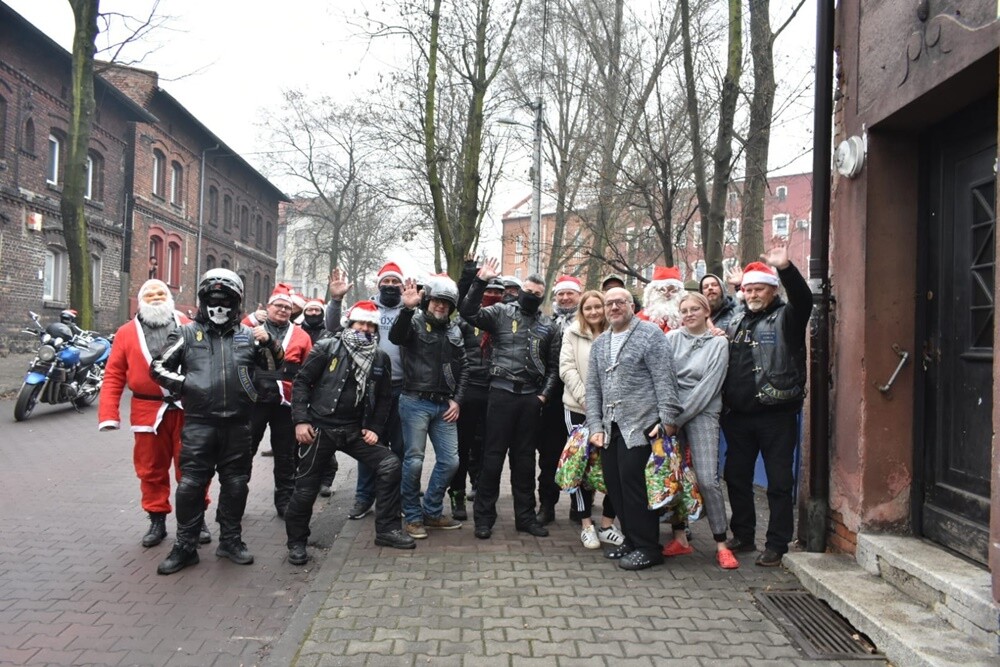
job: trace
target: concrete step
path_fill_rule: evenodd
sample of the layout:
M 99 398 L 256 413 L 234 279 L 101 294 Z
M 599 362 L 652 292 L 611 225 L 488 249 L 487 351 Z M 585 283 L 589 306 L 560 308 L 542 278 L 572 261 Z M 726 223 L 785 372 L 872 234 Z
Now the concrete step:
M 849 620 L 855 628 L 869 637 L 883 654 L 894 664 L 921 667 L 940 667 L 950 665 L 966 667 L 996 667 L 999 658 L 990 645 L 950 625 L 928 607 L 909 597 L 881 578 L 868 572 L 848 555 L 789 552 L 784 556 L 783 564 L 798 577 L 803 586 Z
M 918 538 L 896 535 L 858 534 L 856 561 L 868 572 L 880 577 L 906 594 L 927 606 L 957 628 L 974 636 L 994 649 L 1000 665 L 1000 607 L 993 601 L 990 575 L 988 571 L 961 558 L 936 545 Z

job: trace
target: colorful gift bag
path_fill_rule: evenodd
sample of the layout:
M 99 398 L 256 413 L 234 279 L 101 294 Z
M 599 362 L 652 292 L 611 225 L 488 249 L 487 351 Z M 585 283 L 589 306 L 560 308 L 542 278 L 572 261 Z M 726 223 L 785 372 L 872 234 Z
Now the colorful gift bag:
M 681 468 L 682 460 L 676 438 L 665 438 L 661 435 L 651 442 L 652 450 L 644 471 L 646 484 L 648 508 L 653 509 L 658 509 L 671 503 L 681 490 Z
M 555 477 L 555 483 L 564 491 L 571 492 L 579 487 L 584 478 L 589 452 L 589 430 L 583 424 L 574 426 L 570 433 L 566 444 L 561 454 Z
M 681 490 L 675 497 L 672 504 L 672 509 L 675 517 L 682 520 L 695 521 L 700 518 L 703 510 L 703 503 L 696 475 L 691 464 L 690 448 L 686 448 L 680 470 L 680 478 Z
M 602 448 L 590 447 L 586 471 L 585 470 L 584 486 L 595 491 L 603 493 L 607 492 L 603 471 L 603 466 L 601 456 Z

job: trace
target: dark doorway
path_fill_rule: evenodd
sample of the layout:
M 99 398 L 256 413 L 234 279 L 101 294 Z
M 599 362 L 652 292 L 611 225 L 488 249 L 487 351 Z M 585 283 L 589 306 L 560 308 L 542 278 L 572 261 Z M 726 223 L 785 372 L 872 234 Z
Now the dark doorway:
M 925 334 L 922 363 L 925 374 L 924 398 L 917 411 L 923 413 L 923 484 L 919 527 L 924 536 L 979 562 L 987 563 L 990 499 L 996 226 L 997 107 L 995 97 L 947 119 L 925 136 L 926 213 Z

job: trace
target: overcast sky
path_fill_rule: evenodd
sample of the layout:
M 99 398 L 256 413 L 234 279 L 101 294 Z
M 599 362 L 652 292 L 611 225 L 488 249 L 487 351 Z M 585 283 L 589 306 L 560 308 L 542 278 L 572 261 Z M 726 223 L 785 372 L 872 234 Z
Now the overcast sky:
M 365 39 L 358 36 L 345 15 L 363 10 L 362 3 L 348 0 L 161 0 L 158 13 L 168 19 L 167 26 L 154 32 L 141 49 L 132 49 L 131 58 L 144 57 L 136 66 L 159 72 L 160 85 L 222 139 L 254 165 L 261 165 L 257 123 L 261 110 L 280 106 L 282 90 L 299 89 L 316 96 L 327 95 L 344 102 L 364 97 L 370 81 L 387 68 L 394 55 L 384 44 L 370 50 Z M 799 82 L 808 75 L 814 47 L 815 0 L 807 0 L 803 10 L 777 44 L 776 65 L 779 82 L 776 110 L 781 106 L 783 79 Z M 781 174 L 811 170 L 810 158 L 798 158 L 810 143 L 811 96 L 785 116 L 791 120 L 777 125 L 772 132 L 771 167 Z M 73 20 L 67 0 L 3 0 L 66 49 L 71 48 Z M 500 190 L 493 207 L 495 218 L 531 191 L 525 167 L 510 169 L 511 181 Z M 146 16 L 152 0 L 101 0 L 101 11 Z M 772 16 L 777 16 L 797 0 L 772 0 Z M 490 240 L 495 245 L 500 232 L 496 227 Z M 278 186 L 288 190 L 289 185 L 276 181 Z

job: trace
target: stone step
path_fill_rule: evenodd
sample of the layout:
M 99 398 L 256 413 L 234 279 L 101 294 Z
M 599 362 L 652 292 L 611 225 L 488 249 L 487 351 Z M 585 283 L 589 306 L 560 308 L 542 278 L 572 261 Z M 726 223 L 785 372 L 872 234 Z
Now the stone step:
M 873 641 L 877 647 L 893 664 L 920 667 L 940 667 L 951 665 L 966 667 L 997 667 L 997 655 L 988 644 L 950 625 L 928 607 L 909 597 L 883 579 L 868 572 L 848 555 L 790 552 L 784 556 L 783 563 L 800 581 L 805 588 L 827 603 Z
M 995 652 L 1000 656 L 1000 607 L 993 601 L 991 579 L 988 571 L 959 557 L 936 545 L 921 539 L 907 536 L 872 534 L 858 534 L 856 560 L 867 571 L 881 578 L 928 607 L 957 628 L 994 647 Z

